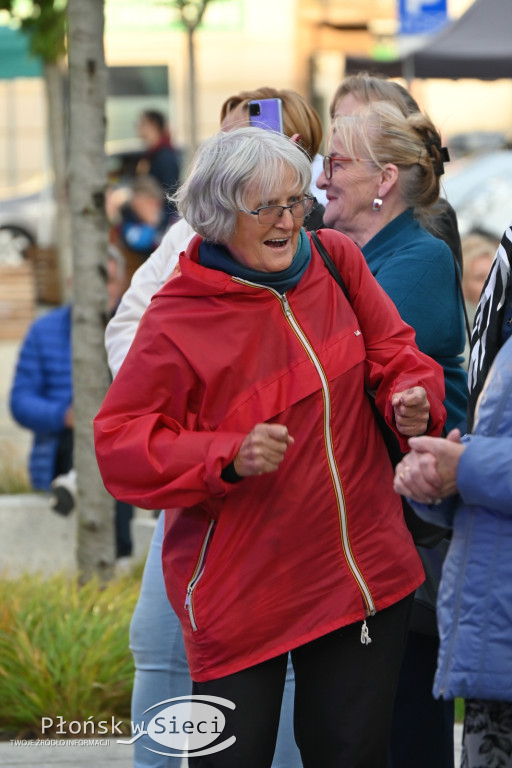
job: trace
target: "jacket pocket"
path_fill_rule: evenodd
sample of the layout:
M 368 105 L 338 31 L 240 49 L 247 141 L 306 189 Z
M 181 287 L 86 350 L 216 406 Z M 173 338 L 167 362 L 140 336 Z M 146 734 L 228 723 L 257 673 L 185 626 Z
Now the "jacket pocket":
M 198 630 L 194 610 L 194 592 L 204 573 L 205 569 L 207 552 L 212 539 L 216 522 L 214 519 L 210 519 L 207 531 L 203 540 L 199 555 L 191 578 L 187 585 L 185 602 L 184 607 L 188 612 L 191 625 L 193 632 Z

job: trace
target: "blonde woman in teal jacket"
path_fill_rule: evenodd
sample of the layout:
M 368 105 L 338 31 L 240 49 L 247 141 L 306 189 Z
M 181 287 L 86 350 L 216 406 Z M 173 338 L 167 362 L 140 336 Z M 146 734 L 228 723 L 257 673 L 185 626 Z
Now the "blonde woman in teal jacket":
M 414 328 L 418 347 L 444 367 L 448 430 L 460 423 L 466 415 L 467 379 L 462 357 L 465 339 L 462 299 L 457 280 L 457 265 L 447 244 L 430 233 L 417 219 L 425 217 L 439 198 L 444 156 L 438 131 L 427 116 L 418 112 L 405 115 L 395 103 L 378 101 L 365 104 L 352 93 L 338 100 L 323 171 L 316 183 L 328 196 L 323 223 L 351 237 L 361 249 L 371 272 L 393 301 L 404 321 Z M 411 752 L 415 752 L 415 768 L 453 768 L 453 705 L 433 700 L 431 689 L 438 649 L 435 609 L 436 594 L 447 543 L 443 541 L 433 549 L 418 548 L 427 577 L 426 581 L 416 592 L 406 651 L 395 704 L 389 768 L 409 768 Z

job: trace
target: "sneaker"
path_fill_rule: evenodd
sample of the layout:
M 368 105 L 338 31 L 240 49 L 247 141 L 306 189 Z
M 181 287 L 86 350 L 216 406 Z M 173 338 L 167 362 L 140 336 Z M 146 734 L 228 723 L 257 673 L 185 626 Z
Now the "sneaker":
M 50 508 L 57 513 L 63 516 L 67 516 L 74 510 L 76 494 L 76 470 L 71 470 L 68 474 L 57 476 L 51 483 L 51 494 Z

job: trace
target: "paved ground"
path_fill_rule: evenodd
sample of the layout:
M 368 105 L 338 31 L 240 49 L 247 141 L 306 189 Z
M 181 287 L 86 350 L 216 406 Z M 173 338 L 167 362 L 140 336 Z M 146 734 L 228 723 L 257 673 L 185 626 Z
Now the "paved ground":
M 26 768 L 67 768 L 108 768 L 112 766 L 116 768 L 132 768 L 132 747 L 120 744 L 113 739 L 108 746 L 76 746 L 69 742 L 64 742 L 64 746 L 20 746 L 8 742 L 0 743 L 0 767 L 5 768 L 18 768 L 22 765 Z M 455 768 L 460 765 L 460 746 L 463 728 L 459 725 L 455 725 Z M 414 768 L 414 759 L 411 759 L 411 768 Z
M 132 764 L 132 755 L 133 747 L 117 744 L 115 740 L 111 740 L 109 746 L 75 745 L 69 741 L 62 742 L 62 746 L 19 746 L 8 742 L 0 743 L 0 765 L 4 768 L 18 768 L 22 766 L 29 768 L 108 768 L 112 766 L 119 768 L 130 768 Z
M 108 768 L 112 766 L 119 768 L 128 768 L 132 767 L 131 756 L 131 747 L 118 744 L 112 740 L 109 746 L 69 746 L 39 747 L 17 746 L 6 743 L 0 743 L 0 765 L 4 768 L 18 768 L 22 766 L 29 768 L 89 768 Z M 461 726 L 456 726 L 455 732 L 456 744 L 456 751 L 455 768 L 460 765 L 460 743 L 462 731 Z M 411 761 L 411 768 L 414 766 L 414 760 Z

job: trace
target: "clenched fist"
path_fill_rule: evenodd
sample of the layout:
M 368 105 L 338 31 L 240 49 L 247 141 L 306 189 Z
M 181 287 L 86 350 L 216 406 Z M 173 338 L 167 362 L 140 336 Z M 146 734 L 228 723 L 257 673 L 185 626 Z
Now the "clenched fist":
M 426 392 L 423 387 L 418 386 L 393 394 L 391 402 L 394 409 L 394 413 L 396 426 L 399 432 L 406 436 L 415 436 L 424 434 L 427 428 L 430 410 Z
M 284 425 L 262 423 L 256 425 L 244 440 L 238 453 L 233 462 L 234 468 L 237 474 L 242 477 L 257 475 L 276 471 L 283 458 L 288 447 L 294 443 L 294 439 L 288 434 L 288 430 Z

